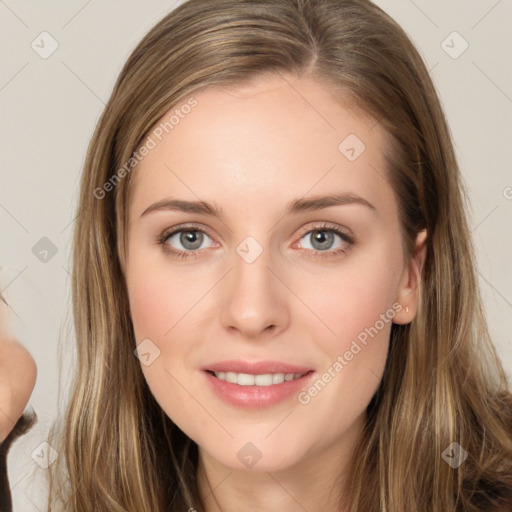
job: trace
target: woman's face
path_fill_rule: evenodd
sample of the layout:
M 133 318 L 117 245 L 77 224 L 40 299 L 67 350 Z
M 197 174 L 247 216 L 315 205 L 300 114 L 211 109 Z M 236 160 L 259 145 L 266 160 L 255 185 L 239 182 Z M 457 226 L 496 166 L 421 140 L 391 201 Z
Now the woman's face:
M 150 149 L 134 172 L 130 207 L 127 258 L 124 263 L 132 317 L 143 373 L 153 394 L 167 415 L 199 445 L 203 457 L 232 469 L 279 470 L 328 454 L 333 465 L 350 451 L 364 421 L 366 408 L 379 385 L 385 364 L 392 322 L 410 323 L 417 307 L 415 259 L 410 266 L 404 263 L 396 199 L 387 181 L 383 150 L 388 140 L 377 121 L 348 110 L 317 82 L 307 79 L 267 77 L 242 88 L 204 88 L 193 95 L 193 108 L 174 107 L 161 121 L 165 122 L 178 109 L 174 124 L 153 133 Z

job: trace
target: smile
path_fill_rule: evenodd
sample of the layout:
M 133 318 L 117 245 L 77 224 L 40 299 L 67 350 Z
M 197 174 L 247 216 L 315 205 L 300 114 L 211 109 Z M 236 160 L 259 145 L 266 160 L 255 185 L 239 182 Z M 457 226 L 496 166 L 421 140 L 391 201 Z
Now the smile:
M 278 373 L 258 374 L 256 375 L 244 373 L 228 372 L 218 371 L 220 372 L 210 372 L 217 378 L 224 381 L 242 386 L 262 386 L 260 387 L 270 386 L 276 384 L 280 384 L 286 381 L 291 381 L 299 378 L 306 374 L 300 373 Z
M 286 373 L 282 372 L 272 373 L 256 373 L 252 374 L 240 372 L 205 369 L 201 372 L 205 378 L 208 385 L 213 394 L 225 403 L 240 409 L 262 409 L 271 407 L 287 400 L 291 400 L 296 395 L 316 377 L 316 371 L 308 370 L 303 373 Z

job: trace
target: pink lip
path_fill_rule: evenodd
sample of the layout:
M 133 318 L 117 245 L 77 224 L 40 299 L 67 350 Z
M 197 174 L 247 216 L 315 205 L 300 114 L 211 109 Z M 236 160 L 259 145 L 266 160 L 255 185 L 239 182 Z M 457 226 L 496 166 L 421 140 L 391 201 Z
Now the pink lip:
M 261 409 L 270 407 L 295 395 L 310 382 L 315 372 L 312 371 L 301 377 L 293 380 L 267 386 L 242 386 L 219 379 L 207 371 L 203 371 L 209 386 L 216 395 L 225 402 L 236 407 L 246 409 Z
M 201 368 L 203 370 L 208 370 L 216 372 L 222 371 L 227 372 L 244 373 L 253 375 L 275 373 L 288 373 L 301 374 L 306 373 L 312 370 L 312 368 L 303 366 L 297 366 L 286 363 L 275 361 L 269 361 L 251 362 L 240 360 L 230 360 L 226 361 L 222 361 L 206 365 Z

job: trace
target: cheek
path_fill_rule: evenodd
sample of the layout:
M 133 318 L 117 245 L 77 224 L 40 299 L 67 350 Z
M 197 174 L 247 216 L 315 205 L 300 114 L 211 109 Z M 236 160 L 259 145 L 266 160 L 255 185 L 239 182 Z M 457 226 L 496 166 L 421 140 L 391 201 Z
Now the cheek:
M 172 269 L 165 260 L 147 265 L 148 258 L 132 253 L 130 264 L 127 268 L 127 288 L 136 344 L 144 348 L 144 353 L 150 353 L 150 365 L 141 356 L 141 369 L 152 394 L 159 404 L 179 427 L 190 431 L 189 420 L 191 416 L 200 417 L 200 411 L 193 408 L 195 403 L 180 385 L 187 383 L 190 355 L 197 347 L 186 341 L 190 333 L 190 325 L 199 309 L 194 307 L 205 292 L 205 283 L 200 279 L 194 280 L 178 269 Z M 191 390 L 190 385 L 185 384 L 187 389 Z M 201 422 L 197 423 L 197 428 L 201 427 Z
M 367 257 L 356 258 L 339 267 L 339 271 L 327 273 L 314 281 L 308 279 L 298 293 L 322 321 L 311 317 L 302 328 L 311 330 L 316 322 L 318 334 L 317 340 L 318 348 L 326 355 L 324 365 L 319 371 L 325 376 L 315 389 L 307 390 L 303 396 L 303 404 L 313 399 L 319 407 L 337 402 L 343 418 L 350 410 L 353 416 L 364 409 L 377 389 L 385 367 L 392 324 L 396 311 L 393 307 L 396 302 L 400 272 L 400 254 L 388 247 L 386 252 L 376 251 Z M 321 393 L 323 398 L 315 399 L 324 386 L 329 389 Z M 378 254 L 388 254 L 386 258 L 379 257 Z
M 171 338 L 174 329 L 182 320 L 197 303 L 205 291 L 205 281 L 198 277 L 193 278 L 178 268 L 174 269 L 164 260 L 152 265 L 144 265 L 134 260 L 127 274 L 127 284 L 131 315 L 137 341 L 147 337 L 159 339 L 164 341 Z
M 387 253 L 391 256 L 381 261 L 373 257 L 354 259 L 343 264 L 336 270 L 323 273 L 312 279 L 303 280 L 303 286 L 296 290 L 299 296 L 304 297 L 304 301 L 315 315 L 324 325 L 318 323 L 323 332 L 322 339 L 332 341 L 328 344 L 337 350 L 347 345 L 361 333 L 378 322 L 377 328 L 384 330 L 379 320 L 383 314 L 392 319 L 394 315 L 393 304 L 396 302 L 399 278 L 398 266 L 392 252 Z M 390 326 L 391 322 L 385 321 L 386 326 Z
M 169 317 L 169 302 L 171 294 L 165 293 L 164 288 L 161 283 L 157 283 L 156 276 L 151 273 L 141 273 L 133 276 L 128 282 L 128 291 L 131 315 L 137 342 L 144 338 L 152 338 L 159 339 L 172 325 L 172 318 Z
M 168 285 L 164 285 L 162 278 L 156 268 L 148 269 L 132 264 L 127 275 L 127 284 L 132 321 L 137 345 L 141 347 L 139 353 L 141 369 L 152 395 L 166 413 L 181 428 L 188 428 L 186 418 L 191 412 L 187 412 L 190 405 L 184 393 L 180 392 L 180 387 L 177 383 L 185 381 L 179 371 L 180 367 L 179 362 L 185 358 L 186 343 L 172 343 L 180 326 L 179 321 L 183 314 L 183 295 L 172 292 Z M 178 362 L 178 366 L 173 365 L 174 360 Z M 149 352 L 149 358 L 143 358 Z

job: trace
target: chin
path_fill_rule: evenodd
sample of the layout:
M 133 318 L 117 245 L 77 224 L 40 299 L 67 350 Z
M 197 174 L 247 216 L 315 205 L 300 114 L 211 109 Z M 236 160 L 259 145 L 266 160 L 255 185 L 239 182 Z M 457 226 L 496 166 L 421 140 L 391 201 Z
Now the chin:
M 261 442 L 255 440 L 254 442 L 248 441 L 239 442 L 233 441 L 230 446 L 226 446 L 224 450 L 220 450 L 218 445 L 214 447 L 213 451 L 209 451 L 207 446 L 204 450 L 207 451 L 209 458 L 213 458 L 216 462 L 234 471 L 250 471 L 259 473 L 268 472 L 276 472 L 288 469 L 300 462 L 305 455 L 297 450 L 295 446 L 276 446 L 272 442 L 261 440 Z

